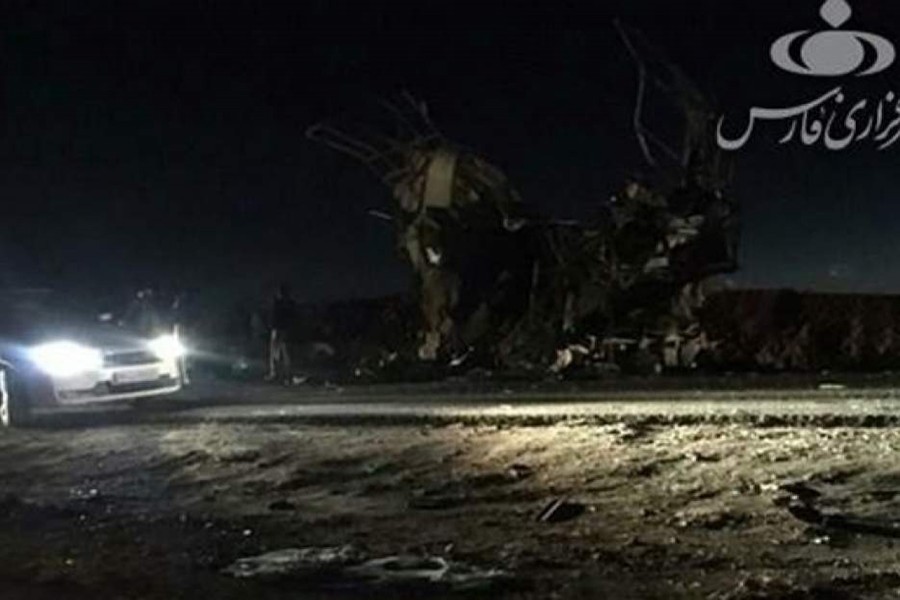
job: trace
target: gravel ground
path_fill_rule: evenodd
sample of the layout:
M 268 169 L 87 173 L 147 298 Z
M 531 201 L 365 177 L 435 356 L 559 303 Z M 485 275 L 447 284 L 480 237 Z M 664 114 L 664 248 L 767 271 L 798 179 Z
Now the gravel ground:
M 692 423 L 664 422 L 648 413 L 602 423 L 578 419 L 527 426 L 514 419 L 480 422 L 438 420 L 393 424 L 388 421 L 338 425 L 202 418 L 180 421 L 157 411 L 100 419 L 57 420 L 43 427 L 0 434 L 0 598 L 179 598 L 193 596 L 224 598 L 411 597 L 606 598 L 896 598 L 900 582 L 897 562 L 900 514 L 900 432 L 877 421 L 849 426 L 826 413 L 804 416 L 803 425 L 722 419 Z M 473 588 L 447 582 L 350 580 L 341 572 L 236 578 L 221 572 L 237 559 L 283 548 L 346 547 L 360 557 L 410 556 L 440 558 L 503 575 Z M 568 502 L 550 521 L 538 520 L 543 509 L 559 498 Z

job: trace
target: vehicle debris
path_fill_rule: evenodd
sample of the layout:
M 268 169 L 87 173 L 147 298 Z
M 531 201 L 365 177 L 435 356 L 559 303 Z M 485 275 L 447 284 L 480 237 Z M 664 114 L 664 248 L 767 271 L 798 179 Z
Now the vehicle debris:
M 272 551 L 256 556 L 239 559 L 223 570 L 223 573 L 239 578 L 297 576 L 307 576 L 339 573 L 347 565 L 361 562 L 361 555 L 354 547 L 346 545 L 335 547 L 290 548 Z
M 450 369 L 478 368 L 533 377 L 598 378 L 620 373 L 655 374 L 665 370 L 772 371 L 900 367 L 896 348 L 900 330 L 896 325 L 897 297 L 810 294 L 787 291 L 728 290 L 721 276 L 736 272 L 740 228 L 739 203 L 729 194 L 734 171 L 714 141 L 714 108 L 678 67 L 670 63 L 638 33 L 618 23 L 619 34 L 637 67 L 640 86 L 632 126 L 645 161 L 645 172 L 628 177 L 607 202 L 598 202 L 593 220 L 565 222 L 540 213 L 523 198 L 500 168 L 444 135 L 434 123 L 426 105 L 408 94 L 384 104 L 386 124 L 373 119 L 314 124 L 307 136 L 358 161 L 374 173 L 391 193 L 390 223 L 396 231 L 396 248 L 413 272 L 415 312 L 393 322 L 399 334 L 355 367 L 361 378 L 389 378 L 399 372 L 412 375 L 414 362 Z M 666 142 L 645 124 L 652 100 L 678 110 L 683 134 L 677 144 Z M 404 359 L 385 362 L 383 357 L 399 355 Z
M 349 567 L 346 571 L 348 575 L 382 585 L 413 584 L 425 584 L 446 586 L 457 591 L 483 589 L 511 579 L 510 574 L 500 569 L 483 569 L 437 556 L 418 557 L 414 556 L 391 556 L 367 561 L 357 566 Z
M 361 551 L 348 545 L 339 547 L 305 548 L 290 548 L 273 551 L 253 557 L 241 558 L 222 571 L 226 574 L 238 578 L 255 578 L 274 579 L 290 577 L 306 579 L 308 583 L 351 585 L 370 585 L 383 586 L 421 584 L 448 587 L 455 590 L 482 589 L 511 578 L 507 572 L 499 569 L 483 569 L 437 556 L 398 555 L 367 559 Z
M 536 521 L 548 523 L 559 523 L 575 519 L 582 515 L 586 510 L 585 505 L 573 502 L 562 498 L 551 501 L 539 514 Z
M 477 356 L 485 366 L 560 373 L 593 364 L 615 364 L 632 371 L 657 372 L 664 367 L 694 366 L 709 343 L 698 325 L 697 313 L 705 298 L 704 282 L 712 276 L 737 270 L 738 204 L 727 195 L 731 171 L 713 140 L 713 109 L 679 70 L 660 58 L 638 35 L 620 30 L 632 53 L 643 57 L 642 76 L 652 70 L 652 85 L 682 111 L 684 134 L 681 148 L 669 165 L 645 153 L 653 175 L 630 178 L 609 202 L 598 202 L 596 219 L 589 223 L 563 222 L 539 214 L 525 202 L 504 173 L 490 162 L 445 137 L 434 124 L 425 105 L 407 94 L 385 107 L 391 122 L 384 126 L 320 123 L 308 129 L 308 137 L 358 160 L 376 174 L 393 195 L 392 217 L 398 248 L 415 275 L 420 317 L 415 353 L 420 361 L 442 364 L 474 363 Z M 636 134 L 643 145 L 648 137 L 646 127 L 636 124 Z
M 678 512 L 672 520 L 673 525 L 681 529 L 694 528 L 700 528 L 715 531 L 734 527 L 738 527 L 747 522 L 747 516 L 732 511 L 724 510 L 687 510 Z

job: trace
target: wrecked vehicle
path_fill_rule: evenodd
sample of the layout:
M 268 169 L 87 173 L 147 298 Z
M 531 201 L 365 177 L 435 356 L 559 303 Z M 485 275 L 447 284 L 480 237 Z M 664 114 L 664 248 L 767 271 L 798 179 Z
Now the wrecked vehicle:
M 102 323 L 71 308 L 66 300 L 46 290 L 14 290 L 0 294 L 0 426 L 13 426 L 28 423 L 34 408 L 51 408 L 120 400 L 131 400 L 175 393 L 182 388 L 183 376 L 180 363 L 186 349 L 175 335 L 163 334 L 148 338 L 108 323 Z
M 309 137 L 358 160 L 372 170 L 392 193 L 391 214 L 377 213 L 395 224 L 397 248 L 415 274 L 421 321 L 416 352 L 421 361 L 460 365 L 464 359 L 472 366 L 560 373 L 575 364 L 610 364 L 640 372 L 695 365 L 706 343 L 696 317 L 704 298 L 703 284 L 709 277 L 735 271 L 739 224 L 736 204 L 727 194 L 731 173 L 713 139 L 713 110 L 679 70 L 660 59 L 639 35 L 619 27 L 624 41 L 639 65 L 640 83 L 633 127 L 653 175 L 633 178 L 608 202 L 599 207 L 597 217 L 590 223 L 562 222 L 540 215 L 527 205 L 500 168 L 444 136 L 432 122 L 426 106 L 407 94 L 384 108 L 392 122 L 378 131 L 367 125 L 321 123 L 308 130 Z M 682 150 L 676 153 L 640 121 L 649 86 L 663 90 L 682 114 Z M 653 153 L 661 150 L 668 157 L 666 165 Z

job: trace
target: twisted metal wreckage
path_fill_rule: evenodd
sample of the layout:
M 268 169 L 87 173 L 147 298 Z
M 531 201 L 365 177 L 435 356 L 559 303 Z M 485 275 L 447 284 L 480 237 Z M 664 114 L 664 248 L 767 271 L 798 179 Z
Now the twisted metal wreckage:
M 467 149 L 450 141 L 435 127 L 424 104 L 407 95 L 382 107 L 392 117 L 391 132 L 324 123 L 311 127 L 308 136 L 358 160 L 375 172 L 393 194 L 393 214 L 376 213 L 395 223 L 399 249 L 415 273 L 422 319 L 417 352 L 422 361 L 561 371 L 577 365 L 604 369 L 611 365 L 639 370 L 692 365 L 707 344 L 698 324 L 697 310 L 704 300 L 703 284 L 710 276 L 735 271 L 738 233 L 737 205 L 726 194 L 731 173 L 714 142 L 713 109 L 678 69 L 658 57 L 638 34 L 617 27 L 638 68 L 638 92 L 632 125 L 652 176 L 628 181 L 591 223 L 565 223 L 537 215 L 524 202 L 501 170 Z M 642 123 L 649 93 L 659 92 L 682 113 L 683 135 L 678 153 Z

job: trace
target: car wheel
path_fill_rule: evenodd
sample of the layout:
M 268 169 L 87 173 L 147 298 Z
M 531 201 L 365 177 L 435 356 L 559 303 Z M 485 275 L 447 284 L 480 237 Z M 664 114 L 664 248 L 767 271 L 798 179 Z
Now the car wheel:
M 25 425 L 30 419 L 30 407 L 25 389 L 14 372 L 8 368 L 0 367 L 0 426 L 7 427 L 13 427 Z

